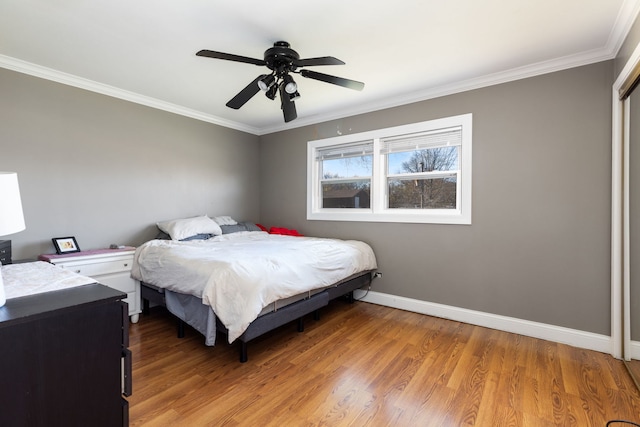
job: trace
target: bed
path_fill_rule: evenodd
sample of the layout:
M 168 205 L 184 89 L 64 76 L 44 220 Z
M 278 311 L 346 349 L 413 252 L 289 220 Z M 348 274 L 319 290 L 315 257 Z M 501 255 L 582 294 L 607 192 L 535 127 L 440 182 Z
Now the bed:
M 163 305 L 175 316 L 201 333 L 205 338 L 205 345 L 214 346 L 218 332 L 224 333 L 229 343 L 240 342 L 240 362 L 247 362 L 247 343 L 258 336 L 292 321 L 298 320 L 298 331 L 303 329 L 302 317 L 310 313 L 315 313 L 333 299 L 344 296 L 353 300 L 353 291 L 370 285 L 377 266 L 375 256 L 370 246 L 359 241 L 268 234 L 252 224 L 234 223 L 220 225 L 220 229 L 205 230 L 202 226 L 180 233 L 162 223 L 157 224 L 160 229 L 167 232 L 169 239 L 154 239 L 136 248 L 131 276 L 140 282 L 144 307 L 148 308 L 150 302 Z

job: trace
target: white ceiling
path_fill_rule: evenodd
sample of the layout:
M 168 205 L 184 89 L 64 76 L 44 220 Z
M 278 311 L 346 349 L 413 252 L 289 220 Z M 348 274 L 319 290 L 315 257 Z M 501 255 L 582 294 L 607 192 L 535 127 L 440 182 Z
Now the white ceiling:
M 75 0 L 0 0 L 0 67 L 11 69 L 163 109 L 258 135 L 444 95 L 474 88 L 614 58 L 640 8 L 640 0 L 372 0 L 272 1 L 244 0 L 121 0 L 99 1 Z M 365 82 L 365 89 L 360 92 L 297 76 L 301 98 L 296 103 L 298 119 L 285 125 L 278 99 L 270 101 L 260 92 L 239 110 L 228 109 L 224 104 L 267 68 L 253 65 L 194 56 L 198 50 L 208 49 L 261 59 L 265 50 L 279 40 L 288 41 L 301 57 L 335 56 L 347 65 L 314 67 L 308 69 Z

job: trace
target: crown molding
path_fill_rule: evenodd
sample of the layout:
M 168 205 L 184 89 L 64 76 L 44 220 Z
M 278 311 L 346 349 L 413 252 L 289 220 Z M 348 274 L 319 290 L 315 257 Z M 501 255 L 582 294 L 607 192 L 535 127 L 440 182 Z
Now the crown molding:
M 640 1 L 634 0 L 625 0 L 619 12 L 608 39 L 606 46 L 613 53 L 616 57 L 627 36 L 631 30 L 640 11 Z
M 298 119 L 293 122 L 258 128 L 232 121 L 157 99 L 48 68 L 0 54 L 0 67 L 52 81 L 128 101 L 225 127 L 253 134 L 258 136 L 306 126 L 347 117 L 395 107 L 491 86 L 603 61 L 615 58 L 621 43 L 613 43 L 606 48 L 591 51 L 534 64 L 459 82 L 430 88 L 420 91 L 404 94 L 377 102 L 370 102 L 365 106 L 360 106 L 338 110 L 328 114 L 320 114 Z
M 275 132 L 337 119 L 410 104 L 459 93 L 546 74 L 608 60 L 615 58 L 616 53 L 609 47 L 599 49 L 520 67 L 505 71 L 449 84 L 429 88 L 425 90 L 404 94 L 386 99 L 380 102 L 371 102 L 364 106 L 339 110 L 326 115 L 317 115 L 299 119 L 286 125 L 279 125 L 260 129 L 260 134 L 267 134 Z
M 270 127 L 261 128 L 259 135 L 267 134 L 294 128 L 306 126 L 347 117 L 428 100 L 440 97 L 510 82 L 613 59 L 616 57 L 635 21 L 640 12 L 640 1 L 634 0 L 625 0 L 619 11 L 618 15 L 610 33 L 606 45 L 602 48 L 524 66 L 505 71 L 467 80 L 439 86 L 386 99 L 384 101 L 367 103 L 366 107 L 360 106 L 333 111 L 331 114 L 317 115 L 299 119 L 286 125 L 282 124 Z
M 227 120 L 195 110 L 147 96 L 90 80 L 77 76 L 34 64 L 4 55 L 0 55 L 0 67 L 44 79 L 116 98 L 195 119 L 252 134 L 258 135 L 260 129 L 240 123 Z
M 321 114 L 300 118 L 292 122 L 257 128 L 241 123 L 228 120 L 178 105 L 48 68 L 0 54 L 0 67 L 117 98 L 225 127 L 260 136 L 277 132 L 311 125 L 414 103 L 532 77 L 612 59 L 616 56 L 640 11 L 640 2 L 636 0 L 625 0 L 620 10 L 606 45 L 602 48 L 537 63 L 480 77 L 403 94 L 376 102 L 368 102 L 366 106 L 357 106 L 333 111 L 327 114 Z

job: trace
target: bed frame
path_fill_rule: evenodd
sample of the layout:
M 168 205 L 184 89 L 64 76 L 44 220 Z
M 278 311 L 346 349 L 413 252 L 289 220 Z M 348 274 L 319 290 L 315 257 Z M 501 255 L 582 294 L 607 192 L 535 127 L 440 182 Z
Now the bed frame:
M 349 277 L 317 293 L 260 316 L 250 324 L 246 331 L 238 339 L 240 344 L 239 351 L 239 359 L 242 364 L 248 360 L 247 343 L 253 339 L 290 322 L 297 320 L 299 333 L 304 330 L 303 316 L 313 312 L 315 319 L 319 319 L 319 309 L 327 305 L 331 300 L 341 297 L 346 296 L 350 302 L 354 302 L 353 292 L 357 289 L 370 286 L 374 273 L 373 271 L 365 271 Z M 150 303 L 166 306 L 164 289 L 141 282 L 141 294 L 143 305 L 143 314 L 148 315 Z M 178 337 L 182 338 L 184 334 L 184 322 L 178 318 Z M 215 328 L 223 334 L 229 333 L 218 319 Z

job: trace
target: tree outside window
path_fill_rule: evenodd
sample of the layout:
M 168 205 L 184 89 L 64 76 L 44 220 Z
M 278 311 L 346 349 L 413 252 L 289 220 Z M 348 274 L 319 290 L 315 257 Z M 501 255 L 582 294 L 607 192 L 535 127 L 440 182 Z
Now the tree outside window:
M 440 147 L 428 149 L 416 150 L 411 152 L 393 153 L 388 154 L 390 165 L 400 163 L 400 169 L 390 174 L 388 179 L 389 203 L 388 207 L 394 209 L 456 209 L 458 151 L 457 147 Z M 401 161 L 393 157 L 405 158 L 409 156 L 407 160 Z M 443 176 L 442 172 L 450 172 Z

